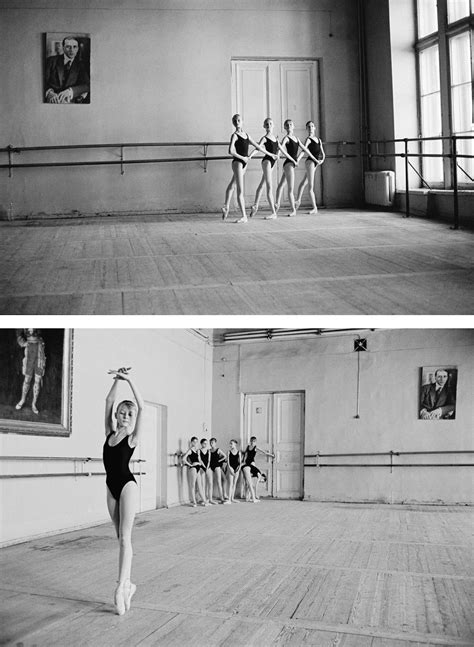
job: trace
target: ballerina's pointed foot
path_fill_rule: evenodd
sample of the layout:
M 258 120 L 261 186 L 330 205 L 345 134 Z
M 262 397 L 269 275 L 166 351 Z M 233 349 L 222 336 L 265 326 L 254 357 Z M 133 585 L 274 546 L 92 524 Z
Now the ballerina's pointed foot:
M 23 407 L 24 403 L 25 402 L 21 401 L 17 403 L 15 407 L 16 410 L 20 410 Z
M 229 211 L 229 209 L 225 207 L 222 207 L 222 219 L 225 220 L 227 219 Z
M 37 408 L 33 403 L 32 405 L 32 409 L 33 413 L 35 413 L 37 415 L 39 414 L 39 410 Z
M 267 216 L 265 216 L 265 219 L 275 219 L 277 218 L 277 214 L 275 212 Z
M 130 582 L 129 582 L 127 587 L 125 588 L 127 589 L 125 593 L 125 609 L 127 612 L 130 608 L 131 604 L 131 600 L 136 591 L 136 585 Z
M 313 209 L 308 212 L 310 214 L 308 215 L 313 215 L 318 213 L 318 209 L 317 207 Z
M 125 612 L 125 601 L 124 588 L 123 583 L 117 587 L 114 596 L 114 604 L 117 615 L 123 615 Z
M 288 215 L 288 217 L 292 217 L 296 216 L 296 211 L 292 211 L 294 212 L 290 212 Z
M 248 222 L 248 218 L 246 217 L 241 217 L 241 218 L 235 221 L 235 223 L 246 223 Z
M 250 212 L 250 217 L 252 217 L 256 214 L 258 210 L 258 206 L 254 204 L 255 205 L 252 205 Z

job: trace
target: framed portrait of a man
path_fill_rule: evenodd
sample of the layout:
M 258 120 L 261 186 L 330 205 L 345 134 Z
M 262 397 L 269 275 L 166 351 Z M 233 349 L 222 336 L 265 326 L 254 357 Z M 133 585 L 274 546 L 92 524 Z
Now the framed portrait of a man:
M 72 357 L 73 331 L 64 329 L 4 329 L 0 330 L 0 432 L 68 436 L 71 431 Z
M 456 413 L 457 371 L 457 367 L 447 366 L 436 366 L 434 367 L 422 367 L 421 370 L 419 402 L 419 419 L 426 420 L 454 420 Z
M 91 46 L 89 34 L 83 34 L 59 32 L 59 33 L 45 33 L 45 42 L 43 102 L 53 104 L 89 104 L 91 95 L 90 88 L 90 52 Z

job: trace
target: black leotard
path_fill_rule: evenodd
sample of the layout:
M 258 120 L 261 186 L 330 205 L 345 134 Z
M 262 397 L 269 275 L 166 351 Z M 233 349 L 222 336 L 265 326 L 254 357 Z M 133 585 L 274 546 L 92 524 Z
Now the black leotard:
M 245 454 L 245 466 L 250 467 L 251 473 L 252 476 L 257 477 L 261 472 L 256 466 L 251 464 L 255 461 L 255 459 L 257 448 L 255 447 L 251 449 L 248 445 Z
M 238 467 L 240 463 L 240 453 L 239 451 L 235 454 L 232 453 L 232 451 L 229 451 L 229 457 L 228 461 L 230 466 L 235 471 Z
M 244 157 L 248 157 L 248 151 L 250 142 L 248 136 L 245 138 L 237 134 L 235 142 L 235 149 L 238 154 Z M 245 169 L 247 163 L 237 158 L 233 158 L 237 161 L 242 164 Z
M 119 501 L 121 492 L 125 484 L 131 481 L 136 481 L 129 467 L 129 462 L 133 453 L 135 448 L 129 447 L 128 436 L 125 436 L 117 445 L 109 446 L 109 437 L 114 435 L 112 431 L 107 437 L 103 449 L 103 460 L 106 473 L 106 483 L 114 499 Z
M 265 149 L 271 153 L 276 154 L 278 150 L 278 141 L 274 141 L 266 137 L 264 144 Z M 272 168 L 277 160 L 273 158 L 267 155 L 265 155 L 262 161 L 268 160 L 271 164 Z
M 209 448 L 205 454 L 200 448 L 199 453 L 200 457 L 203 464 L 204 465 L 200 467 L 205 471 L 210 468 L 211 453 Z
M 198 453 L 197 451 L 191 450 L 191 451 L 188 457 L 188 462 L 191 463 L 191 467 L 195 468 L 198 472 L 200 468 Z
M 322 157 L 322 150 L 321 143 L 319 139 L 316 141 L 311 138 L 310 137 L 310 142 L 308 146 L 307 147 L 308 149 L 316 159 L 321 159 Z M 306 158 L 312 161 L 313 161 L 310 157 Z
M 210 451 L 210 467 L 212 471 L 215 471 L 216 467 L 221 467 L 223 462 L 225 461 L 225 457 L 220 455 L 219 453 L 219 449 L 217 448 L 216 450 Z
M 297 155 L 299 146 L 299 142 L 292 139 L 288 137 L 286 143 L 286 149 L 288 154 L 296 161 L 297 159 Z M 295 166 L 294 162 L 290 161 L 291 160 L 286 159 L 284 163 L 284 165 L 291 164 Z

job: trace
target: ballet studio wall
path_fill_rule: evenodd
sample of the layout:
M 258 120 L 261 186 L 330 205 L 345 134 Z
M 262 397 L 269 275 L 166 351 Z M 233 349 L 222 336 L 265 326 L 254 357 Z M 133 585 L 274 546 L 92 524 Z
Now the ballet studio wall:
M 95 330 L 75 329 L 73 333 L 72 412 L 70 435 L 56 436 L 7 433 L 0 433 L 1 454 L 0 503 L 2 518 L 0 543 L 4 544 L 32 537 L 107 521 L 105 476 L 101 459 L 105 437 L 104 424 L 105 397 L 113 381 L 106 371 L 123 366 L 132 367 L 131 372 L 145 402 L 143 437 L 132 458 L 145 461 L 134 464 L 134 471 L 144 473 L 136 478 L 139 486 L 139 507 L 141 511 L 176 505 L 189 501 L 185 469 L 177 467 L 177 454 L 187 449 L 189 438 L 193 435 L 202 436 L 210 425 L 212 385 L 212 355 L 210 346 L 200 337 L 190 331 L 180 330 Z M 126 384 L 121 384 L 118 393 L 118 400 L 131 398 Z M 87 461 L 87 457 L 100 460 Z M 24 457 L 20 461 L 12 457 Z

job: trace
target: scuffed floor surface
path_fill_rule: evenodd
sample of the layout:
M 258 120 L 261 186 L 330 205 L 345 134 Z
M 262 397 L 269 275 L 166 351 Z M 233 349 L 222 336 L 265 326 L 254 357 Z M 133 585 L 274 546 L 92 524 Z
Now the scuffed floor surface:
M 133 579 L 139 585 L 130 611 L 121 617 L 114 614 L 112 600 L 117 564 L 117 544 L 111 524 L 37 540 L 1 550 L 2 644 L 26 647 L 177 646 L 181 647 L 240 646 L 396 647 L 474 645 L 473 556 L 471 547 L 472 511 L 465 507 L 399 506 L 262 500 L 258 505 L 249 503 L 203 508 L 181 507 L 141 514 L 137 519 L 134 535 Z
M 300 215 L 267 221 L 260 213 L 247 224 L 235 224 L 232 218 L 223 223 L 219 215 L 128 216 L 90 219 L 0 223 L 0 314 L 100 315 L 115 314 L 199 315 L 354 314 L 430 314 L 445 315 L 474 313 L 474 233 L 469 231 L 453 230 L 446 224 L 413 218 L 407 219 L 396 213 L 349 210 L 321 210 L 317 216 Z

